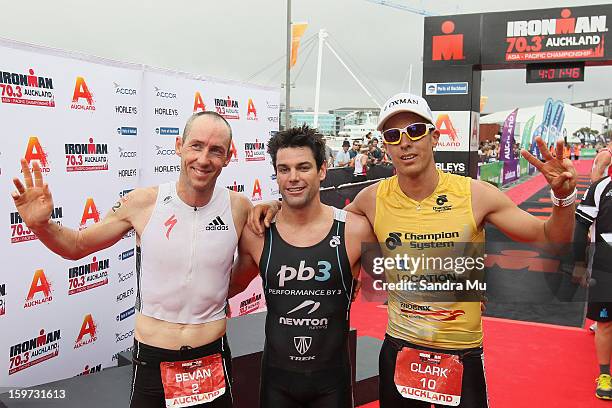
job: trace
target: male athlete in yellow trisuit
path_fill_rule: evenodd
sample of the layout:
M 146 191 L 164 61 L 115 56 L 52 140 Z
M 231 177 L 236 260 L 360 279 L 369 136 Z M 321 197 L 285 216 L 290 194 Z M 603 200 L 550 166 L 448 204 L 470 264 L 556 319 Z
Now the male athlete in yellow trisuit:
M 433 124 L 432 114 L 426 101 L 419 96 L 403 93 L 393 96 L 385 104 L 380 114 L 378 128 L 382 133 L 387 150 L 397 171 L 397 175 L 367 187 L 360 192 L 346 210 L 365 215 L 373 226 L 379 242 L 384 243 L 389 239 L 405 246 L 428 247 L 443 247 L 448 244 L 471 242 L 484 242 L 484 224 L 488 221 L 514 240 L 537 243 L 565 243 L 571 241 L 574 227 L 574 201 L 576 197 L 576 173 L 569 159 L 563 159 L 563 141 L 557 142 L 554 159 L 541 139 L 536 139 L 546 164 L 525 151 L 521 154 L 544 175 L 551 187 L 554 206 L 550 218 L 543 221 L 518 208 L 507 196 L 489 184 L 436 169 L 433 152 L 440 135 Z M 379 360 L 380 407 L 385 408 L 409 407 L 430 408 L 430 401 L 464 407 L 479 408 L 488 406 L 482 348 L 483 337 L 480 302 L 418 302 L 410 297 L 410 291 L 388 290 L 388 327 Z M 258 232 L 264 231 L 258 220 L 264 212 L 266 225 L 277 208 L 276 204 L 261 205 L 250 214 L 249 225 Z M 397 280 L 392 271 L 386 270 L 387 282 Z M 429 271 L 420 269 L 417 274 L 424 275 Z

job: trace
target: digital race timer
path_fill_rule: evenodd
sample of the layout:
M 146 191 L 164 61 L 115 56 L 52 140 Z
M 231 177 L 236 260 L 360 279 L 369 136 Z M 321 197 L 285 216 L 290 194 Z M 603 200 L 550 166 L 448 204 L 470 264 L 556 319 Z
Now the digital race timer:
M 584 71 L 585 67 L 584 62 L 580 63 L 559 63 L 537 64 L 531 64 L 527 65 L 526 74 L 526 82 L 529 83 L 565 82 L 584 81 Z

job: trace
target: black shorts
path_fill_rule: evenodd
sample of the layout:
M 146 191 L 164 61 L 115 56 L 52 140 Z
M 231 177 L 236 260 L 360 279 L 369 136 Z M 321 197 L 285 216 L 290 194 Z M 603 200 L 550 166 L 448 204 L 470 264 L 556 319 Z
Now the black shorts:
M 304 373 L 295 372 L 269 366 L 264 361 L 262 368 L 260 395 L 260 408 L 354 408 L 350 366 Z
M 431 404 L 426 402 L 405 398 L 399 393 L 395 385 L 394 378 L 397 354 L 404 347 L 459 355 L 464 367 L 461 398 L 460 408 L 488 408 L 488 399 L 484 368 L 483 352 L 482 348 L 459 350 L 443 350 L 418 346 L 396 338 L 386 335 L 379 356 L 379 390 L 380 408 L 430 408 Z M 441 405 L 433 405 L 437 407 L 446 407 Z
M 587 318 L 599 322 L 612 322 L 612 303 L 608 302 L 589 302 L 587 306 Z
M 223 362 L 226 386 L 225 394 L 208 403 L 197 405 L 193 407 L 218 408 L 229 408 L 233 407 L 231 364 L 231 353 L 225 335 L 212 343 L 196 348 L 185 348 L 181 350 L 169 350 L 147 345 L 134 340 L 133 357 L 133 373 L 132 388 L 130 400 L 130 408 L 166 408 L 163 385 L 161 379 L 160 362 L 167 362 L 191 360 L 219 353 L 221 354 Z

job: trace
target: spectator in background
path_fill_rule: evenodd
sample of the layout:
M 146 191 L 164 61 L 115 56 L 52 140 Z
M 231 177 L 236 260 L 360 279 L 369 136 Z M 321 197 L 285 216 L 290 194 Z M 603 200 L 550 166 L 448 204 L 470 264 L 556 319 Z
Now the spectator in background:
M 356 139 L 353 143 L 352 149 L 349 152 L 351 160 L 352 159 L 355 159 L 354 158 L 359 152 L 361 145 Z
M 564 157 L 569 158 L 570 158 L 571 152 L 570 146 L 566 143 L 564 143 Z
M 383 157 L 381 149 L 378 146 L 378 139 L 374 137 L 373 139 L 372 137 L 372 144 L 371 144 L 368 156 L 368 163 L 371 167 L 371 165 L 375 165 L 380 163 Z
M 381 147 L 382 157 L 381 163 L 384 164 L 391 164 L 391 159 L 389 155 L 387 154 L 385 146 L 384 147 L 384 143 Z
M 353 160 L 354 164 L 354 171 L 353 175 L 354 175 L 353 181 L 356 182 L 366 181 L 368 156 L 369 149 L 367 146 L 363 146 L 359 152 Z
M 372 139 L 372 132 L 368 132 L 365 136 L 365 140 L 363 141 L 367 144 L 371 144 L 370 143 Z
M 579 160 L 580 157 L 581 147 L 580 143 L 576 143 L 578 144 L 574 144 L 574 160 Z
M 327 164 L 328 167 L 333 167 L 334 161 L 334 156 L 333 151 L 326 143 L 326 139 L 321 134 L 317 134 L 318 137 L 319 135 L 322 139 L 324 144 L 325 154 L 325 160 Z
M 342 145 L 342 150 L 337 153 L 335 158 L 334 165 L 336 167 L 346 167 L 350 164 L 351 159 L 349 151 L 350 144 L 348 140 L 345 140 Z

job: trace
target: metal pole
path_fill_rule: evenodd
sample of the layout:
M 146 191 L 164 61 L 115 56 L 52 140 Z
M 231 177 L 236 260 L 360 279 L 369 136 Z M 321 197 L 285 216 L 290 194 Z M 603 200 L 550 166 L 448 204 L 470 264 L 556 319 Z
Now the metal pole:
M 408 93 L 413 93 L 411 92 L 412 84 L 412 70 L 413 66 L 414 65 L 410 64 L 409 77 Z
M 285 129 L 290 129 L 290 91 L 291 85 L 290 80 L 291 58 L 292 38 L 291 15 L 291 0 L 287 0 L 287 32 L 286 55 L 286 68 L 285 89 L 286 93 L 285 108 Z
M 314 117 L 313 122 L 313 127 L 317 128 L 318 126 L 319 104 L 320 94 L 321 70 L 322 64 L 322 55 L 324 38 L 328 35 L 323 28 L 319 32 L 318 55 L 316 84 L 315 93 Z

